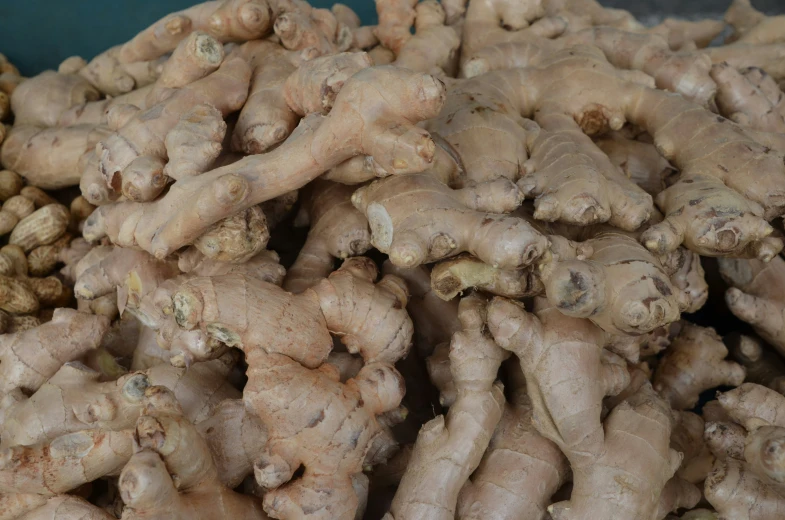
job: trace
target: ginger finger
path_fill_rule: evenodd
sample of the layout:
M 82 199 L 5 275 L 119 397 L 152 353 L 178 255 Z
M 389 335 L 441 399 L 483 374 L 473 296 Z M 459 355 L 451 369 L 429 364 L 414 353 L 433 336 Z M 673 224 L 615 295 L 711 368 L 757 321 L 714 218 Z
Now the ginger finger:
M 454 335 L 450 348 L 451 370 L 457 396 L 446 416 L 440 416 L 423 426 L 391 507 L 392 518 L 424 517 L 433 518 L 454 518 L 459 492 L 479 463 L 502 413 L 503 398 L 500 385 L 494 383 L 500 365 L 505 356 L 504 352 L 484 330 L 484 309 L 486 302 L 478 296 L 463 298 L 459 307 L 459 316 L 463 330 Z M 449 475 L 437 489 L 423 484 L 433 479 L 436 475 Z
M 301 211 L 305 213 L 310 222 L 310 229 L 305 243 L 301 249 L 296 260 L 289 270 L 283 286 L 288 292 L 299 293 L 316 284 L 321 279 L 327 277 L 332 270 L 336 258 L 344 259 L 351 256 L 362 255 L 371 247 L 371 238 L 367 220 L 352 204 L 351 197 L 355 191 L 353 187 L 325 181 L 315 180 L 307 189 Z
M 729 354 L 722 340 L 713 329 L 685 323 L 680 333 L 671 343 L 656 369 L 652 380 L 654 389 L 668 401 L 675 410 L 691 409 L 696 405 L 702 392 L 721 385 L 738 386 L 744 382 L 746 374 L 744 368 L 735 363 L 723 359 Z
M 209 226 L 226 216 L 302 186 L 334 165 L 358 153 L 372 155 L 387 170 L 402 173 L 425 169 L 432 156 L 432 143 L 425 132 L 410 126 L 412 121 L 430 117 L 438 110 L 443 98 L 442 86 L 431 77 L 391 68 L 365 69 L 351 78 L 343 88 L 329 116 L 311 116 L 304 119 L 299 128 L 286 144 L 267 154 L 245 158 L 229 166 L 175 183 L 164 197 L 152 203 L 120 203 L 101 207 L 92 214 L 85 226 L 85 237 L 95 239 L 107 233 L 118 245 L 135 245 L 162 257 L 197 238 Z M 394 90 L 401 96 L 420 100 L 403 108 L 391 108 L 382 93 Z M 284 181 L 271 183 L 265 172 L 269 170 Z M 291 153 L 293 149 L 311 150 L 305 154 Z M 394 120 L 398 125 L 394 133 L 388 131 Z M 394 162 L 390 154 L 393 148 L 396 154 Z M 374 120 L 364 120 L 372 113 Z M 347 137 L 333 141 L 338 135 Z
M 742 320 L 751 324 L 757 333 L 781 353 L 785 353 L 785 309 L 779 288 L 785 275 L 785 261 L 777 255 L 768 264 L 752 259 L 721 259 L 719 263 L 721 275 L 732 287 L 726 291 L 725 299 L 729 309 Z
M 489 264 L 503 268 L 514 268 L 528 265 L 537 260 L 545 251 L 547 240 L 522 219 L 497 213 L 512 210 L 520 204 L 521 197 L 518 188 L 504 178 L 460 190 L 453 190 L 427 174 L 391 176 L 356 191 L 352 198 L 354 205 L 368 217 L 374 246 L 381 251 L 389 254 L 391 262 L 402 267 L 411 267 L 452 256 L 467 251 Z M 423 207 L 418 213 L 410 213 L 411 207 Z M 449 214 L 448 219 L 436 218 Z

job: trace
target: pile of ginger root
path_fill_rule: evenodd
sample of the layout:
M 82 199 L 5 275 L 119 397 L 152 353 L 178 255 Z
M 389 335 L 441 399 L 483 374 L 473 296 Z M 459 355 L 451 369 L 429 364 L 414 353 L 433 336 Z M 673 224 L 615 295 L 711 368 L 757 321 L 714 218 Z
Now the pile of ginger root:
M 303 0 L 212 0 L 169 15 L 91 60 L 71 56 L 55 70 L 26 78 L 0 53 L 0 520 L 274 519 L 771 520 L 785 518 L 785 272 L 782 218 L 785 207 L 785 17 L 762 14 L 747 0 L 733 0 L 722 20 L 687 21 L 669 18 L 654 27 L 591 0 L 375 0 L 379 24 L 366 27 L 347 5 L 316 9 Z

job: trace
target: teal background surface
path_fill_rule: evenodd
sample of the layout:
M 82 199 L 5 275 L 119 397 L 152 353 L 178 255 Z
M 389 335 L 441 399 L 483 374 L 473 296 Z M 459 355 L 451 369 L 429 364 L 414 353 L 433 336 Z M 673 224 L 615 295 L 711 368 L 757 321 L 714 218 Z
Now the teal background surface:
M 49 68 L 55 68 L 64 58 L 75 55 L 90 59 L 105 49 L 128 40 L 140 30 L 168 13 L 193 5 L 201 0 L 0 0 L 0 52 L 5 54 L 28 76 Z M 732 0 L 600 0 L 604 5 L 625 8 L 645 22 L 653 23 L 664 15 L 689 17 L 720 17 Z M 376 23 L 375 0 L 342 0 L 359 14 L 365 23 Z M 753 5 L 762 10 L 772 13 L 785 12 L 785 0 L 753 0 Z M 310 0 L 313 6 L 330 7 L 336 0 Z

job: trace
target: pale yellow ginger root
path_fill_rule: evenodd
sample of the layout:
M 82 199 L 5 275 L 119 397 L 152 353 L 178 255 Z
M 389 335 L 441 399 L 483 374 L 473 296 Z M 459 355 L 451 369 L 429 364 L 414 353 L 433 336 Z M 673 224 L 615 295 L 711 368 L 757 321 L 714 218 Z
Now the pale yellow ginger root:
M 104 317 L 81 313 L 71 309 L 56 309 L 52 321 L 22 332 L 3 335 L 0 339 L 0 371 L 2 378 L 0 385 L 0 392 L 6 394 L 17 389 L 30 393 L 34 392 L 59 370 L 64 363 L 77 359 L 90 350 L 97 347 L 103 335 L 109 327 L 109 320 Z
M 66 127 L 43 128 L 35 126 L 15 125 L 9 133 L 0 152 L 0 160 L 5 168 L 15 171 L 32 184 L 47 189 L 57 189 L 77 185 L 80 180 L 82 172 L 79 167 L 80 159 L 85 153 L 94 149 L 96 144 L 110 135 L 111 131 L 105 127 L 90 125 L 77 125 Z
M 429 174 L 394 175 L 356 190 L 352 198 L 354 205 L 367 216 L 370 225 L 373 245 L 388 255 L 392 263 L 401 267 L 411 267 L 468 252 L 487 263 L 504 268 L 515 268 L 532 264 L 546 251 L 547 240 L 522 218 L 502 214 L 516 208 L 521 203 L 521 193 L 511 181 L 502 178 L 454 191 Z M 413 207 L 422 208 L 417 212 L 410 211 Z
M 398 407 L 404 392 L 403 379 L 392 366 L 382 363 L 367 363 L 355 377 L 342 384 L 336 369 L 328 363 L 313 371 L 284 355 L 266 353 L 259 347 L 247 352 L 249 381 L 244 390 L 244 399 L 248 407 L 256 412 L 268 429 L 269 439 L 265 450 L 255 464 L 254 472 L 258 483 L 269 490 L 264 497 L 265 512 L 276 518 L 319 518 L 352 519 L 360 501 L 352 485 L 352 476 L 362 470 L 364 456 L 375 438 L 384 433 L 375 416 Z M 293 474 L 302 464 L 305 468 L 302 477 L 292 481 Z M 301 397 L 291 402 L 292 391 Z
M 17 446 L 0 450 L 0 493 L 33 493 L 46 496 L 52 496 L 70 491 L 83 484 L 111 474 L 117 474 L 132 455 L 134 446 L 133 432 L 129 430 L 116 431 L 97 429 L 66 434 L 47 442 L 28 446 Z
M 785 16 L 767 16 L 753 7 L 750 0 L 734 0 L 725 14 L 725 20 L 735 31 L 726 39 L 726 43 L 739 43 L 756 45 L 774 43 L 785 42 L 785 38 L 782 33 L 785 28 Z
M 666 188 L 666 179 L 673 174 L 673 169 L 670 165 L 657 151 L 653 144 L 625 138 L 617 132 L 613 132 L 610 136 L 604 136 L 595 140 L 596 144 L 608 157 L 612 164 L 621 169 L 623 173 L 645 191 L 654 197 Z
M 519 303 L 497 297 L 493 299 L 488 308 L 488 326 L 497 343 L 517 355 L 526 378 L 527 392 L 533 404 L 532 420 L 535 427 L 543 436 L 556 443 L 569 459 L 573 469 L 591 466 L 604 451 L 604 434 L 601 420 L 602 400 L 606 395 L 615 395 L 628 386 L 630 379 L 625 362 L 618 356 L 603 348 L 630 339 L 620 339 L 604 332 L 589 321 L 566 316 L 541 298 L 535 298 L 535 315 L 527 313 Z M 552 367 L 556 370 L 561 366 L 570 366 L 569 379 L 555 378 L 543 367 Z
M 705 483 L 704 492 L 706 498 L 718 513 L 717 520 L 768 520 L 782 517 L 785 513 L 785 495 L 769 485 L 746 466 L 744 462 L 731 458 L 717 460 Z
M 736 334 L 727 339 L 731 358 L 745 368 L 747 374 L 745 381 L 765 386 L 785 395 L 785 363 L 779 355 L 770 347 L 757 337 Z
M 780 353 L 785 355 L 785 300 L 783 300 L 783 293 L 780 289 L 785 279 L 785 260 L 776 255 L 768 264 L 755 259 L 719 259 L 720 273 L 731 287 L 726 291 L 725 300 L 728 308 L 740 319 L 752 325 L 756 332 Z
M 431 272 L 431 286 L 434 293 L 444 300 L 450 300 L 467 290 L 473 288 L 496 295 L 512 298 L 520 298 L 540 294 L 545 291 L 542 282 L 532 267 L 517 269 L 500 269 L 487 264 L 472 256 L 463 254 L 451 259 L 445 260 L 436 264 Z
M 546 518 L 546 511 L 552 496 L 568 479 L 569 467 L 564 456 L 555 444 L 541 436 L 531 424 L 532 404 L 525 390 L 525 382 L 519 367 L 511 367 L 508 373 L 511 387 L 507 389 L 511 396 L 480 464 L 471 479 L 461 491 L 458 502 L 458 516 L 463 519 L 511 520 L 521 518 L 540 520 Z
M 282 45 L 287 49 L 301 51 L 311 57 L 331 54 L 348 50 L 352 46 L 353 38 L 351 29 L 340 22 L 329 9 L 319 9 L 311 7 L 307 2 L 299 2 L 290 8 L 284 6 L 284 11 L 275 18 L 274 30 Z
M 734 386 L 740 385 L 745 381 L 746 372 L 743 367 L 733 362 L 724 360 L 729 354 L 719 335 L 712 329 L 684 323 L 680 333 L 673 339 L 664 356 L 660 361 L 654 373 L 652 382 L 655 390 L 676 410 L 690 409 L 696 405 L 702 392 L 721 385 Z
M 241 111 L 232 136 L 232 149 L 250 154 L 263 153 L 289 136 L 298 123 L 299 118 L 288 105 L 283 94 L 283 87 L 286 80 L 295 70 L 300 61 L 299 55 L 285 50 L 275 43 L 264 40 L 256 40 L 243 45 L 237 52 L 247 60 L 252 69 L 251 84 L 247 100 Z
M 394 65 L 412 70 L 431 73 L 440 76 L 448 75 L 454 76 L 457 66 L 458 50 L 460 46 L 460 37 L 455 29 L 445 24 L 445 13 L 443 7 L 434 0 L 426 0 L 415 5 L 416 18 L 414 23 L 415 33 L 400 48 L 396 53 Z
M 165 100 L 145 111 L 139 111 L 119 127 L 118 131 L 100 142 L 96 147 L 100 169 L 108 186 L 115 191 L 122 191 L 133 200 L 147 200 L 158 195 L 166 183 L 163 174 L 166 154 L 165 141 L 169 132 L 175 128 L 181 116 L 198 105 L 206 103 L 211 104 L 225 115 L 240 108 L 246 99 L 250 70 L 243 59 L 226 59 L 215 72 L 178 90 Z
M 16 88 L 11 96 L 11 107 L 15 117 L 15 125 L 30 125 L 44 127 L 56 126 L 61 113 L 74 106 L 97 100 L 99 96 L 99 92 L 80 76 L 60 74 L 50 71 L 45 71 L 37 76 L 25 81 Z
M 294 263 L 289 269 L 283 286 L 285 290 L 294 293 L 300 293 L 327 277 L 332 270 L 336 258 L 343 259 L 353 256 L 364 254 L 371 246 L 370 232 L 366 218 L 352 204 L 351 198 L 354 191 L 354 187 L 317 179 L 306 187 L 299 217 L 307 218 L 310 227 L 308 236 Z
M 300 187 L 334 166 L 358 154 L 371 155 L 387 172 L 402 173 L 425 170 L 432 159 L 434 146 L 426 132 L 413 126 L 414 122 L 434 116 L 440 109 L 444 94 L 443 86 L 432 77 L 389 67 L 364 69 L 346 82 L 328 117 L 313 115 L 304 119 L 299 128 L 283 145 L 266 154 L 248 157 L 228 166 L 177 182 L 158 200 L 152 203 L 121 203 L 102 206 L 93 213 L 85 225 L 85 238 L 96 239 L 106 234 L 118 245 L 136 246 L 163 257 L 198 238 L 209 226 L 227 216 Z M 407 100 L 400 104 L 391 104 L 392 100 Z
M 410 30 L 414 24 L 416 16 L 416 5 L 419 0 L 376 0 L 376 8 L 379 19 L 378 26 L 373 31 L 383 46 L 389 49 L 396 55 L 400 52 L 401 47 L 412 37 Z
M 121 46 L 118 56 L 120 62 L 125 64 L 154 59 L 174 50 L 181 41 L 194 31 L 205 31 L 220 42 L 245 41 L 261 38 L 271 31 L 273 20 L 273 15 L 270 7 L 265 0 L 225 0 L 221 1 L 210 1 L 195 5 L 187 9 L 167 15 L 139 33 L 131 40 Z
M 319 366 L 327 357 L 333 344 L 329 331 L 338 335 L 351 353 L 359 353 L 366 362 L 395 362 L 405 355 L 411 343 L 412 323 L 404 308 L 407 296 L 404 282 L 393 275 L 385 276 L 378 284 L 374 284 L 377 274 L 376 266 L 367 258 L 357 257 L 345 261 L 342 267 L 313 287 L 298 295 L 293 295 L 272 284 L 240 274 L 189 279 L 173 293 L 169 305 L 177 323 L 184 333 L 200 333 L 231 346 L 235 346 L 247 352 L 261 349 L 268 353 L 282 353 L 310 368 Z M 287 330 L 303 330 L 304 336 L 293 342 Z M 199 359 L 205 356 L 204 352 L 186 351 L 184 355 Z M 298 309 L 294 313 L 285 309 Z
M 245 518 L 253 520 L 268 520 L 257 497 L 235 493 L 221 482 L 208 445 L 197 429 L 184 415 L 176 399 L 166 388 L 153 387 L 147 391 L 159 393 L 155 402 L 147 407 L 137 421 L 134 434 L 141 450 L 132 456 L 120 474 L 119 487 L 121 496 L 125 505 L 122 518 L 126 520 L 157 519 L 212 519 L 216 514 L 230 518 Z
M 131 428 L 142 409 L 146 389 L 156 384 L 169 388 L 181 404 L 188 419 L 195 422 L 203 421 L 211 415 L 212 409 L 224 400 L 240 398 L 240 393 L 228 383 L 226 378 L 234 365 L 235 356 L 228 354 L 221 358 L 196 365 L 187 370 L 174 367 L 168 364 L 159 364 L 144 371 L 127 374 L 116 380 L 101 382 L 99 373 L 77 363 L 66 364 L 29 398 L 21 398 L 5 410 L 2 432 L 2 446 L 31 445 L 81 430 L 100 429 L 115 431 Z
M 589 319 L 605 331 L 616 334 L 643 334 L 677 320 L 681 312 L 691 306 L 690 298 L 673 283 L 665 266 L 633 238 L 612 229 L 599 228 L 590 234 L 594 234 L 593 238 L 568 247 L 552 247 L 548 259 L 540 264 L 540 274 L 548 300 L 566 315 Z M 564 241 L 561 237 L 552 236 L 551 241 Z
M 711 74 L 718 86 L 716 101 L 721 113 L 741 125 L 767 132 L 785 132 L 785 96 L 779 86 L 772 77 L 760 68 L 752 67 L 740 71 L 724 62 L 713 66 Z
M 486 301 L 476 295 L 462 299 L 458 312 L 463 330 L 454 334 L 450 347 L 450 366 L 456 397 L 446 416 L 440 416 L 425 424 L 421 429 L 410 460 L 392 503 L 390 514 L 392 518 L 454 518 L 459 492 L 479 464 L 502 414 L 503 398 L 501 385 L 495 382 L 500 364 L 506 356 L 487 331 L 485 323 Z M 428 482 L 440 481 L 441 486 L 428 486 Z

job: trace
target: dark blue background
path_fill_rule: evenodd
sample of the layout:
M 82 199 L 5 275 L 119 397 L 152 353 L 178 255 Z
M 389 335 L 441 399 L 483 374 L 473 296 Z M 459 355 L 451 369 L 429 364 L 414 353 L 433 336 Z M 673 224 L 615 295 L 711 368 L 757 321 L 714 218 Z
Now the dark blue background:
M 55 68 L 66 57 L 76 54 L 88 59 L 109 47 L 126 41 L 142 28 L 168 13 L 198 3 L 199 0 L 0 0 L 0 52 L 6 54 L 27 76 L 48 68 Z M 601 0 L 604 5 L 623 7 L 644 19 L 649 15 L 661 13 L 685 16 L 698 14 L 720 16 L 731 0 Z M 374 0 L 344 0 L 368 23 L 374 23 L 376 18 Z M 785 11 L 785 0 L 753 0 L 754 6 L 767 11 Z M 310 0 L 314 6 L 327 7 L 333 4 L 334 0 Z

